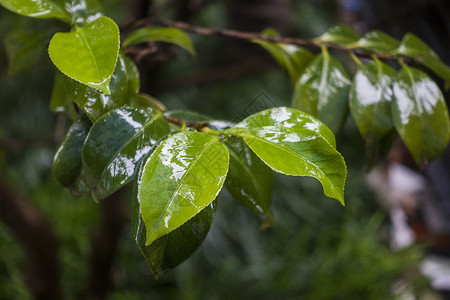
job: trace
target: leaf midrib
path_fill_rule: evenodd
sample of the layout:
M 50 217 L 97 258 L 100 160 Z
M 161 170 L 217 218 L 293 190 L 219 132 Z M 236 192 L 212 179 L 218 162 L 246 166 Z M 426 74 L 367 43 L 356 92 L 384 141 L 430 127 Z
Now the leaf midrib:
M 83 28 L 80 28 L 79 33 L 79 35 L 86 46 L 91 56 L 91 58 L 95 67 L 96 72 L 97 74 L 98 80 L 101 83 L 102 79 L 96 60 L 96 58 L 86 36 Z M 100 83 L 99 82 L 95 82 L 98 83 Z

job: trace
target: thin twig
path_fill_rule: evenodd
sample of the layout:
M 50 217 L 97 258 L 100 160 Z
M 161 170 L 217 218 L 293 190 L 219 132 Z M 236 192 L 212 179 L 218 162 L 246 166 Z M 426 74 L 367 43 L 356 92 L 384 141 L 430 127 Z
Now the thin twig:
M 182 126 L 185 124 L 188 127 L 193 128 L 198 131 L 202 131 L 204 128 L 209 127 L 209 124 L 205 122 L 198 123 L 194 122 L 191 122 L 175 118 L 169 117 L 166 116 L 165 119 L 169 122 L 177 125 Z

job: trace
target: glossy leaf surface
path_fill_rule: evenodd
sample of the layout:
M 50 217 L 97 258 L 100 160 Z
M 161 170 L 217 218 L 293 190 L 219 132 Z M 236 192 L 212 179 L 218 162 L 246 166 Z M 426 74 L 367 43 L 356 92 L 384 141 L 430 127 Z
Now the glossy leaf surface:
M 13 12 L 25 16 L 39 18 L 57 18 L 65 21 L 70 23 L 71 19 L 70 16 L 64 10 L 59 1 L 45 0 L 0 0 L 0 5 Z
M 404 66 L 399 73 L 397 81 L 394 84 L 394 99 L 392 107 L 393 118 L 396 129 L 409 150 L 412 154 L 416 163 L 420 166 L 423 166 L 443 152 L 449 142 L 450 134 L 450 126 L 448 110 L 443 95 L 434 81 L 421 71 L 414 68 Z
M 334 138 L 330 130 L 319 121 L 302 112 L 289 108 L 279 107 L 260 112 L 250 116 L 228 131 L 244 138 L 245 143 L 270 167 L 275 171 L 283 174 L 297 176 L 309 176 L 318 179 L 322 184 L 326 196 L 339 200 L 344 205 L 344 198 L 343 194 L 346 175 L 346 168 L 344 160 L 334 147 Z
M 66 11 L 70 14 L 72 18 L 72 22 L 79 25 L 84 25 L 93 21 L 97 19 L 102 16 L 102 7 L 99 1 L 95 0 L 65 0 L 65 7 Z
M 88 115 L 92 122 L 94 122 L 106 113 L 121 106 L 132 103 L 137 95 L 139 88 L 139 74 L 135 65 L 130 59 L 121 54 L 118 59 L 115 70 L 110 83 L 111 95 L 99 94 L 90 88 L 71 79 L 66 76 L 62 75 L 64 84 L 64 92 L 60 95 L 67 99 L 60 98 L 54 105 L 59 102 L 68 103 L 74 102 Z
M 75 103 L 72 102 L 72 97 L 70 97 L 66 94 L 68 90 L 67 85 L 71 81 L 68 77 L 61 73 L 57 71 L 55 77 L 50 103 L 50 110 L 54 112 L 63 112 L 67 114 L 72 120 L 76 120 L 77 116 L 77 113 L 75 109 Z
M 160 101 L 153 97 L 147 94 L 138 93 L 134 99 L 131 104 L 134 106 L 143 107 L 149 107 L 155 110 L 158 110 L 163 112 L 167 110 L 167 109 Z
M 396 76 L 396 72 L 386 64 L 376 60 L 365 66 L 360 67 L 355 76 L 350 94 L 350 110 L 353 117 L 359 130 L 366 143 L 366 152 L 369 161 L 373 161 L 377 159 L 371 156 L 377 155 L 381 146 L 381 139 L 389 133 L 394 127 L 391 116 L 392 86 Z
M 93 126 L 84 144 L 82 154 L 84 174 L 87 180 L 87 184 L 91 188 L 94 199 L 100 200 L 111 194 L 131 181 L 135 176 L 137 166 L 141 159 L 154 148 L 157 143 L 169 133 L 169 127 L 167 123 L 160 112 L 156 112 L 148 108 L 141 108 L 125 107 L 113 111 L 98 120 Z
M 398 53 L 409 57 L 418 58 L 422 58 L 421 63 L 430 69 L 445 80 L 447 89 L 450 85 L 450 67 L 445 64 L 441 60 L 437 55 L 429 46 L 416 36 L 408 32 L 404 37 L 399 48 L 395 51 Z
M 59 70 L 69 77 L 90 87 L 101 91 L 106 94 L 110 94 L 109 84 L 116 65 L 119 47 L 119 30 L 116 24 L 110 19 L 106 17 L 101 17 L 83 27 L 75 27 L 75 31 L 67 33 L 56 33 L 51 40 L 48 49 L 50 57 Z
M 338 25 L 331 28 L 326 32 L 320 36 L 315 39 L 316 41 L 337 44 L 341 44 L 343 45 L 355 42 L 360 38 L 359 34 L 351 27 L 347 25 Z
M 14 74 L 31 67 L 37 62 L 44 52 L 49 37 L 43 32 L 12 31 L 6 36 L 4 41 L 6 53 L 9 61 L 9 73 Z
M 154 241 L 178 228 L 199 213 L 213 201 L 223 186 L 228 169 L 229 157 L 228 151 L 225 145 L 219 142 L 219 138 L 204 133 L 188 131 L 184 131 L 174 135 L 162 142 L 152 154 L 145 164 L 139 188 L 139 196 L 141 207 L 141 214 L 147 229 L 146 245 L 151 245 Z
M 137 196 L 138 192 L 139 180 L 136 181 L 133 192 L 133 213 L 132 217 L 133 229 L 133 234 L 138 245 L 148 265 L 157 278 L 161 276 L 167 271 L 176 267 L 192 255 L 200 246 L 208 234 L 215 212 L 215 201 L 206 207 L 196 215 L 178 228 L 168 234 L 161 237 L 147 247 L 145 244 L 147 233 L 146 228 L 141 215 L 140 208 L 140 201 Z
M 92 124 L 87 118 L 83 117 L 74 122 L 69 129 L 64 139 L 58 148 L 54 157 L 53 170 L 56 178 L 63 186 L 68 187 L 74 185 L 81 172 L 82 164 L 81 157 L 82 147 Z
M 245 206 L 251 210 L 267 217 L 267 225 L 273 224 L 273 217 L 270 209 L 271 195 L 273 179 L 273 171 L 257 157 L 245 143 L 239 138 L 231 138 L 226 142 L 230 155 L 230 164 L 228 174 L 225 182 L 225 186 L 232 196 Z
M 338 132 L 344 123 L 347 113 L 347 105 L 350 87 L 351 83 L 345 71 L 340 62 L 330 56 L 325 49 L 308 67 L 295 85 L 292 102 L 292 106 L 297 109 L 301 110 L 318 118 L 334 132 Z
M 171 43 L 176 45 L 184 49 L 190 53 L 194 56 L 196 55 L 194 47 L 189 37 L 186 33 L 179 29 L 175 28 L 162 28 L 152 27 L 150 28 L 141 28 L 133 32 L 127 36 L 123 43 L 123 47 L 126 47 L 150 41 L 158 41 Z
M 396 49 L 400 46 L 400 42 L 389 35 L 381 31 L 376 30 L 367 33 L 360 39 L 356 43 L 352 44 L 356 47 L 372 51 L 383 53 L 389 53 Z

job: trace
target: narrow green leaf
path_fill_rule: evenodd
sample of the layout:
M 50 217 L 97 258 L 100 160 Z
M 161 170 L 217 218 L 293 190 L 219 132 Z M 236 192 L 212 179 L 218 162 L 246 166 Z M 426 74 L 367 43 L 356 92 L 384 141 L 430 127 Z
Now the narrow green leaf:
M 164 28 L 152 27 L 150 28 L 141 28 L 133 32 L 127 36 L 123 43 L 122 47 L 126 47 L 138 44 L 145 42 L 154 41 L 166 42 L 174 44 L 184 49 L 194 56 L 197 56 L 193 45 L 189 37 L 186 33 L 179 29 L 175 28 Z
M 83 146 L 82 157 L 83 166 L 86 182 L 91 189 L 93 198 L 97 200 L 101 200 L 119 189 L 131 181 L 135 176 L 137 166 L 141 159 L 154 148 L 157 143 L 168 134 L 170 129 L 161 112 L 156 112 L 149 108 L 122 107 L 107 114 L 95 122 Z
M 54 157 L 53 170 L 56 178 L 63 186 L 68 187 L 74 186 L 78 177 L 80 176 L 82 166 L 81 157 L 82 147 L 91 126 L 92 125 L 88 118 L 82 117 L 72 124 L 65 136 L 62 142 L 58 148 Z
M 97 0 L 65 0 L 65 8 L 67 12 L 71 15 L 73 23 L 79 25 L 84 25 L 89 23 L 101 17 L 102 15 L 102 8 L 101 3 Z
M 9 74 L 15 74 L 25 69 L 33 66 L 40 58 L 44 52 L 44 50 L 49 39 L 49 36 L 44 32 L 29 32 L 16 30 L 11 32 L 6 36 L 4 41 L 6 53 L 9 61 Z
M 449 88 L 450 86 L 450 67 L 445 64 L 429 46 L 416 36 L 411 33 L 407 33 L 404 37 L 399 48 L 395 52 L 402 55 L 409 57 L 422 59 L 420 62 L 431 70 L 443 79 L 446 83 L 446 87 Z
M 393 87 L 394 95 L 394 100 L 392 103 L 392 111 L 394 123 L 397 130 L 402 139 L 413 156 L 416 163 L 422 167 L 442 153 L 448 144 L 450 137 L 450 124 L 448 110 L 443 96 L 437 85 L 431 78 L 421 71 L 411 67 L 403 66 Z
M 187 110 L 172 110 L 164 113 L 165 116 L 168 117 L 174 118 L 187 121 L 199 123 L 204 122 L 208 122 L 212 120 L 212 118 L 208 116 L 195 112 Z
M 357 41 L 361 36 L 351 27 L 347 25 L 338 25 L 331 28 L 326 32 L 320 36 L 314 39 L 316 40 L 314 41 L 343 45 L 352 43 Z
M 322 184 L 326 196 L 337 199 L 344 205 L 344 187 L 346 175 L 346 166 L 343 158 L 330 142 L 335 140 L 331 138 L 332 133 L 319 121 L 302 112 L 290 108 L 278 107 L 260 112 L 250 116 L 225 133 L 232 133 L 243 138 L 245 142 L 262 161 L 275 171 L 283 174 L 297 176 L 308 176 L 318 179 Z
M 132 203 L 133 207 L 133 213 L 132 217 L 133 227 L 133 233 L 136 241 L 148 265 L 157 278 L 161 277 L 164 273 L 176 267 L 192 255 L 200 246 L 208 234 L 215 212 L 216 206 L 215 201 L 206 207 L 191 219 L 170 233 L 159 238 L 149 246 L 145 245 L 147 233 L 144 222 L 141 215 L 140 206 L 140 199 L 138 199 L 138 189 L 142 171 L 141 170 L 134 186 Z
M 71 79 L 63 75 L 64 79 L 64 90 L 60 95 L 66 98 L 55 102 L 55 106 L 57 102 L 69 103 L 74 102 L 88 115 L 92 122 L 94 122 L 106 113 L 112 110 L 134 102 L 139 89 L 139 74 L 135 65 L 131 60 L 121 53 L 118 58 L 115 70 L 110 83 L 111 95 L 99 94 L 90 88 Z
M 139 196 L 141 207 L 141 214 L 147 229 L 146 245 L 151 245 L 154 241 L 178 228 L 196 215 L 213 201 L 223 186 L 228 169 L 229 155 L 226 146 L 219 142 L 219 138 L 205 133 L 184 131 L 170 137 L 159 145 L 147 161 L 144 168 L 139 188 Z
M 57 18 L 69 23 L 71 22 L 71 18 L 64 10 L 59 1 L 45 0 L 0 0 L 0 5 L 9 10 L 17 14 L 30 17 L 41 18 Z
M 271 195 L 273 179 L 273 171 L 265 165 L 250 149 L 240 138 L 231 138 L 226 142 L 230 155 L 230 164 L 228 174 L 225 182 L 225 186 L 232 196 L 249 209 L 255 212 L 266 216 L 268 225 L 273 223 L 273 217 L 270 209 Z
M 141 107 L 149 107 L 155 110 L 161 111 L 163 112 L 167 110 L 167 109 L 160 101 L 153 97 L 147 94 L 145 94 L 139 93 L 133 100 L 131 104 L 134 106 Z
M 318 118 L 335 133 L 340 130 L 346 118 L 347 112 L 349 91 L 351 84 L 349 78 L 340 62 L 331 57 L 324 47 L 323 53 L 316 58 L 308 67 L 295 85 L 292 102 L 292 106 L 297 109 L 301 110 Z
M 396 72 L 386 64 L 376 60 L 365 66 L 361 66 L 355 76 L 350 94 L 350 110 L 353 117 L 360 132 L 366 143 L 366 154 L 369 162 L 376 161 L 376 157 L 369 156 L 378 155 L 382 149 L 382 138 L 386 136 L 394 127 L 391 115 L 391 103 L 393 95 L 392 86 Z
M 353 47 L 383 53 L 389 53 L 396 49 L 400 46 L 400 42 L 389 35 L 381 31 L 375 30 L 376 31 L 371 31 L 367 33 L 360 39 L 352 45 Z
M 109 84 L 116 65 L 119 49 L 119 30 L 116 24 L 110 19 L 106 17 L 101 17 L 83 27 L 75 27 L 75 31 L 67 33 L 56 33 L 53 37 L 50 42 L 48 51 L 51 59 L 61 72 L 79 82 L 106 94 L 110 94 Z

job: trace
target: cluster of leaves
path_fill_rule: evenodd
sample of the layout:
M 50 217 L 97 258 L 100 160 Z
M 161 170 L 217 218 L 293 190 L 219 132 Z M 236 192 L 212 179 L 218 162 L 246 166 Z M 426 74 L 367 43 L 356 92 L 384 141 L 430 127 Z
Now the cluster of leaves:
M 325 195 L 337 199 L 344 205 L 345 162 L 337 151 L 334 135 L 322 122 L 303 112 L 290 108 L 279 107 L 257 113 L 236 124 L 215 120 L 192 112 L 174 111 L 164 112 L 164 106 L 152 97 L 139 93 L 139 74 L 133 61 L 125 56 L 124 47 L 148 41 L 161 41 L 175 43 L 195 55 L 193 46 L 186 34 L 176 28 L 144 28 L 131 33 L 120 46 L 118 26 L 110 19 L 102 15 L 100 6 L 95 0 L 51 1 L 18 1 L 0 0 L 1 4 L 9 10 L 26 16 L 42 18 L 56 18 L 71 25 L 71 32 L 57 32 L 50 38 L 48 49 L 49 56 L 58 69 L 51 99 L 51 110 L 65 112 L 74 119 L 55 156 L 54 171 L 58 180 L 76 195 L 90 194 L 95 201 L 100 201 L 134 180 L 135 184 L 134 200 L 135 204 L 134 229 L 136 240 L 150 267 L 157 276 L 181 263 L 197 249 L 208 233 L 215 210 L 215 198 L 225 184 L 233 196 L 252 211 L 266 216 L 265 226 L 271 225 L 273 217 L 270 211 L 270 199 L 273 171 L 289 175 L 314 177 L 322 183 Z M 26 65 L 23 61 L 35 55 L 25 40 L 22 45 L 15 44 L 14 50 L 8 53 L 16 65 Z
M 256 40 L 254 41 L 267 49 L 289 76 L 293 86 L 292 106 L 316 117 L 326 124 L 334 133 L 338 133 L 345 121 L 349 110 L 366 144 L 367 159 L 369 168 L 375 164 L 381 155 L 387 152 L 397 132 L 404 142 L 419 166 L 424 166 L 439 155 L 446 147 L 450 138 L 450 125 L 448 111 L 444 98 L 438 86 L 428 75 L 417 67 L 425 66 L 444 80 L 446 88 L 450 88 L 450 67 L 444 64 L 436 54 L 426 44 L 410 32 L 400 41 L 380 31 L 371 31 L 361 37 L 354 29 L 343 24 L 332 28 L 312 41 L 321 48 L 321 53 L 316 56 L 307 50 L 293 45 Z M 341 63 L 329 54 L 328 48 L 336 48 L 349 53 L 359 67 L 352 81 Z M 353 54 L 362 51 L 371 58 L 365 65 Z M 378 58 L 385 58 L 401 68 L 398 72 Z M 272 30 L 265 30 L 264 35 L 275 38 L 278 34 Z

